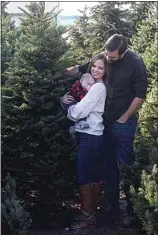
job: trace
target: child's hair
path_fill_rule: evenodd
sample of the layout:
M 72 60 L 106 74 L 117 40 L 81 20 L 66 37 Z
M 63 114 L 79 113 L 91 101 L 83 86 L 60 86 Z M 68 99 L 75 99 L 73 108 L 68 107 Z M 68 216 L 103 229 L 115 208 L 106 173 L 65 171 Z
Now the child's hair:
M 92 81 L 92 79 L 95 83 L 95 80 L 91 74 L 90 73 L 86 73 L 82 75 L 80 79 L 81 82 L 83 79 L 84 79 L 88 81 Z

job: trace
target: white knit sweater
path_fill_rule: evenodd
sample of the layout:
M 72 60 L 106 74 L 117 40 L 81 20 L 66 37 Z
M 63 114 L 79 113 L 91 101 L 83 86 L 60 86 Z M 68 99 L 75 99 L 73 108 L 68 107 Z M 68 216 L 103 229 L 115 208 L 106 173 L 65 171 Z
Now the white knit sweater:
M 98 136 L 103 134 L 104 127 L 103 124 L 103 120 L 102 116 L 104 112 L 105 101 L 106 97 L 106 88 L 102 81 L 97 83 L 96 83 L 90 88 L 88 92 L 82 100 L 75 105 L 71 106 L 68 110 L 68 116 L 67 114 L 68 119 L 69 119 L 76 122 L 75 127 L 75 131 L 76 131 L 93 135 L 97 135 Z M 83 129 L 81 130 L 79 127 L 79 122 L 78 120 L 86 117 L 86 123 L 89 124 L 89 128 Z

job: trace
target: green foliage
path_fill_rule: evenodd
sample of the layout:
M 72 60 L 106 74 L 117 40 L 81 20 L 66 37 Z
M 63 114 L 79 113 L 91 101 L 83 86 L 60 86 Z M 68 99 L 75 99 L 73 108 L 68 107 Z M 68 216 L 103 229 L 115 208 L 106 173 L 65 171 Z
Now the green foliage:
M 123 2 L 128 5 L 129 10 L 127 16 L 128 18 L 131 23 L 132 31 L 135 32 L 142 23 L 142 21 L 145 21 L 149 16 L 150 15 L 155 14 L 157 11 L 157 2 L 147 1 L 149 2 L 141 1 L 134 1 L 130 2 Z
M 142 172 L 141 183 L 141 185 L 138 191 L 138 192 L 133 188 L 135 187 L 131 187 L 132 196 L 132 200 L 134 204 L 134 210 L 137 215 L 142 222 L 144 230 L 150 235 L 151 234 L 157 235 L 158 231 L 158 169 L 156 165 L 154 165 L 152 171 L 148 173 L 145 171 Z
M 155 39 L 155 33 L 157 29 L 157 12 L 151 12 L 148 17 L 144 20 L 143 19 L 139 25 L 138 25 L 135 36 L 133 37 L 131 41 L 132 41 L 132 49 L 136 51 L 141 54 L 142 54 L 146 51 L 149 46 L 150 49 L 150 46 Z
M 140 113 L 139 127 L 135 143 L 135 154 L 136 160 L 133 167 L 126 167 L 121 169 L 124 188 L 132 184 L 134 208 L 146 231 L 150 234 L 157 226 L 156 222 L 157 216 L 157 178 L 150 170 L 153 165 L 158 163 L 157 156 L 158 152 L 157 107 L 158 84 L 157 75 L 157 19 L 156 4 L 151 2 L 128 2 L 128 9 L 125 2 L 102 2 L 90 9 L 86 8 L 82 11 L 74 26 L 67 29 L 61 26 L 57 27 L 54 19 L 58 13 L 54 9 L 49 13 L 45 13 L 45 2 L 31 2 L 27 7 L 27 11 L 21 9 L 24 13 L 20 27 L 15 30 L 10 19 L 5 10 L 8 2 L 2 2 L 2 79 L 6 83 L 2 88 L 2 180 L 9 171 L 16 180 L 18 197 L 22 198 L 31 214 L 34 223 L 52 224 L 54 215 L 63 210 L 62 205 L 76 193 L 75 178 L 75 166 L 76 144 L 69 141 L 67 121 L 60 108 L 59 98 L 68 91 L 72 83 L 78 77 L 64 77 L 63 70 L 71 65 L 84 63 L 94 55 L 103 50 L 103 46 L 108 37 L 114 33 L 121 33 L 126 36 L 132 45 L 132 49 L 141 54 L 148 69 L 149 84 L 147 98 Z M 13 229 L 14 224 L 12 212 L 8 215 L 4 207 L 3 213 Z M 8 207 L 21 208 L 19 200 L 15 197 L 13 205 L 7 203 Z M 15 218 L 21 221 L 18 223 L 25 223 L 19 216 L 19 211 Z M 69 30 L 69 41 L 63 36 Z M 10 185 L 14 184 L 14 180 L 10 180 Z M 23 210 L 19 208 L 20 212 L 25 214 Z M 15 195 L 14 189 L 11 195 Z
M 9 2 L 10 1 L 1 1 L 1 14 L 5 16 L 9 14 L 6 12 L 6 10 L 7 6 Z
M 11 17 L 7 14 L 5 10 L 9 2 L 1 2 L 1 30 L 2 28 L 1 35 L 1 84 L 4 85 L 6 80 L 6 78 L 4 73 L 7 69 L 8 68 L 8 64 L 10 61 L 14 53 L 14 50 L 15 40 L 17 36 L 17 32 L 15 28 L 14 27 L 12 20 L 11 22 Z
M 67 50 L 67 45 L 65 40 L 62 36 L 65 31 L 64 27 L 57 27 L 53 22 L 52 17 L 52 12 L 48 13 L 44 13 L 44 3 L 30 3 L 29 13 L 26 12 L 20 27 L 21 35 L 15 47 L 16 51 L 9 65 L 6 75 L 8 79 L 6 84 L 2 91 L 2 157 L 3 167 L 2 176 L 4 177 L 8 171 L 15 177 L 18 185 L 18 195 L 26 201 L 30 211 L 36 208 L 36 212 L 40 219 L 47 220 L 51 220 L 50 215 L 56 214 L 62 207 L 62 203 L 72 192 L 69 191 L 70 185 L 73 189 L 75 180 L 74 173 L 75 169 L 74 160 L 74 146 L 69 140 L 66 121 L 60 108 L 59 98 L 65 93 L 66 89 L 64 82 L 65 78 L 62 73 L 63 69 L 63 63 L 61 59 Z M 36 15 L 36 10 L 40 13 Z
M 155 28 L 155 33 L 152 39 L 146 48 L 145 52 L 142 55 L 143 58 L 149 72 L 148 71 L 149 85 L 149 90 L 148 92 L 146 101 L 140 113 L 141 131 L 142 135 L 146 137 L 147 138 L 148 146 L 148 154 L 150 161 L 151 164 L 158 164 L 157 156 L 158 154 L 158 115 L 157 111 L 158 107 L 157 99 L 158 95 L 158 85 L 157 87 L 158 81 L 157 73 L 158 67 L 158 53 L 157 49 L 158 41 L 158 36 L 156 31 L 156 27 Z M 156 26 L 154 21 L 153 20 L 153 24 Z M 151 29 L 153 29 L 152 26 Z
M 30 214 L 25 211 L 24 206 L 23 206 L 21 201 L 17 198 L 16 193 L 16 184 L 15 179 L 14 179 L 8 174 L 5 179 L 5 185 L 3 189 L 2 187 L 2 201 L 1 205 L 2 213 L 2 223 L 3 225 L 3 221 L 6 220 L 9 226 L 11 234 L 14 235 L 20 235 L 27 234 L 27 232 L 32 222 L 32 221 L 30 218 Z
M 123 7 L 124 3 L 115 1 L 113 2 L 100 2 L 99 4 L 92 8 L 91 12 L 92 18 L 94 22 L 94 28 L 96 31 L 96 35 L 100 43 L 104 43 L 101 45 L 103 46 L 108 38 L 115 33 L 118 33 L 123 35 L 129 39 L 132 35 L 131 25 L 129 20 L 127 18 L 128 12 L 125 8 L 124 10 Z
M 76 21 L 75 25 L 71 27 L 69 32 L 70 36 L 70 49 L 67 54 L 71 61 L 71 64 L 76 63 L 80 64 L 85 62 L 98 53 L 103 51 L 103 47 L 106 41 L 112 34 L 117 33 L 122 34 L 128 38 L 132 36 L 131 22 L 127 18 L 127 10 L 122 10 L 122 3 L 114 2 L 99 2 L 97 5 L 90 9 L 86 7 L 83 11 L 80 11 L 81 15 Z
M 75 26 L 71 26 L 68 32 L 68 33 L 70 36 L 70 48 L 65 57 L 69 59 L 71 65 L 72 64 L 77 63 L 81 64 L 85 62 L 95 54 L 99 51 L 95 51 L 99 48 L 96 48 L 94 47 L 96 40 L 93 24 L 88 14 L 89 14 L 89 10 L 86 6 L 83 11 L 80 11 L 81 15 L 82 14 L 76 21 Z
M 146 101 L 143 106 L 140 112 L 139 125 L 139 133 L 138 133 L 135 145 L 136 149 L 136 162 L 138 165 L 142 159 L 143 161 L 139 168 L 135 173 L 137 175 L 141 178 L 140 183 L 136 185 L 133 182 L 132 193 L 132 198 L 134 205 L 134 209 L 139 218 L 142 222 L 144 230 L 149 234 L 157 234 L 158 230 L 158 223 L 157 225 L 158 217 L 158 172 L 157 168 L 158 160 L 157 158 L 158 154 L 158 115 L 157 111 L 158 105 L 157 101 L 158 93 L 158 85 L 157 71 L 158 67 L 157 32 L 157 17 L 154 11 L 149 11 L 152 9 L 148 9 L 148 17 L 147 17 L 141 21 L 140 25 L 138 25 L 136 35 L 132 38 L 132 43 L 133 48 L 137 50 L 141 55 L 147 67 L 149 84 L 147 96 Z M 150 169 L 154 166 L 152 172 Z M 140 170 L 143 170 L 143 173 L 141 174 Z M 145 158 L 147 160 L 144 162 Z

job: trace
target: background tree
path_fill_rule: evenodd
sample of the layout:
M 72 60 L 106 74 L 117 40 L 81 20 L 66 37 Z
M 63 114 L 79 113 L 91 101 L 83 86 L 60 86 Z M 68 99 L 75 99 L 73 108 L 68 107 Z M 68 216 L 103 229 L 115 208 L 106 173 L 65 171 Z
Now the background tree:
M 137 178 L 137 187 L 134 182 L 132 189 L 134 208 L 135 211 L 142 223 L 144 228 L 148 234 L 157 234 L 158 230 L 158 215 L 157 211 L 158 205 L 158 183 L 157 172 L 158 158 L 157 160 L 158 152 L 158 112 L 157 114 L 158 104 L 157 100 L 158 94 L 158 79 L 157 75 L 158 67 L 158 52 L 157 47 L 158 43 L 157 26 L 157 10 L 152 8 L 148 9 L 148 17 L 140 23 L 137 28 L 137 34 L 133 38 L 133 48 L 137 50 L 141 55 L 147 67 L 148 71 L 148 76 L 149 84 L 147 98 L 140 112 L 140 116 L 139 121 L 140 121 L 139 130 L 135 146 L 137 155 L 136 156 L 136 165 L 139 166 L 137 172 L 136 170 L 134 175 L 140 176 L 139 181 Z M 139 170 L 143 168 L 143 173 Z
M 126 16 L 128 20 L 129 20 L 131 24 L 131 28 L 133 33 L 137 33 L 136 32 L 138 28 L 138 25 L 140 25 L 142 21 L 147 19 L 149 15 L 154 13 L 157 7 L 157 2 L 153 2 L 149 1 L 148 2 L 140 1 L 135 1 L 131 2 L 123 2 L 127 8 L 128 10 L 127 14 Z
M 2 210 L 2 232 L 3 230 L 5 234 L 22 235 L 27 234 L 30 227 L 32 221 L 30 218 L 30 217 L 29 213 L 26 212 L 23 204 L 22 201 L 17 198 L 16 193 L 16 183 L 14 179 L 8 174 L 5 178 L 5 184 L 3 189 L 2 190 L 2 202 L 1 206 Z
M 55 15 L 54 10 L 49 13 L 45 13 L 45 2 L 36 3 L 34 2 L 27 6 L 28 12 L 23 10 L 24 14 L 20 28 L 21 35 L 15 47 L 16 51 L 5 74 L 8 80 L 5 86 L 2 90 L 2 175 L 3 179 L 8 172 L 16 179 L 17 185 L 17 195 L 25 201 L 27 205 L 27 209 L 30 211 L 35 222 L 35 214 L 39 223 L 43 220 L 52 223 L 51 215 L 57 213 L 57 209 L 61 210 L 63 201 L 75 190 L 70 191 L 70 186 L 74 188 L 74 175 L 75 167 L 73 159 L 74 151 L 73 145 L 69 140 L 67 133 L 67 127 L 65 119 L 61 111 L 60 106 L 59 99 L 65 91 L 64 85 L 61 85 L 63 78 L 62 72 L 63 70 L 63 63 L 61 59 L 67 50 L 67 45 L 65 40 L 62 36 L 65 30 L 62 26 L 57 27 L 53 21 L 52 14 Z
M 130 22 L 131 23 L 128 19 L 127 15 L 129 10 L 123 8 L 123 2 L 117 2 L 113 1 L 115 2 L 101 2 L 97 5 L 92 8 L 91 11 L 91 16 L 94 21 L 95 21 L 94 26 L 95 24 L 94 28 L 96 29 L 96 37 L 97 35 L 99 42 L 104 44 L 109 37 L 115 33 L 118 33 L 123 35 L 127 38 L 131 38 L 133 31 L 132 33 L 131 26 Z
M 71 65 L 75 63 L 80 64 L 81 64 L 85 62 L 95 54 L 98 53 L 98 47 L 96 43 L 96 39 L 94 30 L 93 26 L 93 22 L 91 21 L 89 9 L 88 7 L 85 7 L 83 11 L 79 10 L 79 11 L 81 14 L 81 16 L 75 21 L 75 25 L 70 27 L 68 32 L 69 36 L 70 49 L 66 55 L 67 59 L 68 57 Z
M 149 174 L 147 171 L 143 170 L 141 177 L 141 185 L 137 192 L 134 188 L 135 187 L 131 187 L 132 196 L 132 200 L 134 204 L 134 210 L 137 214 L 142 223 L 143 229 L 150 235 L 157 235 L 158 231 L 158 169 L 156 165 L 154 165 L 153 168 Z
M 157 7 L 155 2 L 126 2 L 101 2 L 91 9 L 85 8 L 76 22 L 70 29 L 68 38 L 64 37 L 68 29 L 56 25 L 54 18 L 57 13 L 54 8 L 50 13 L 45 13 L 45 2 L 32 2 L 27 7 L 27 11 L 20 9 L 25 13 L 19 28 L 12 30 L 11 21 L 5 11 L 6 1 L 2 6 L 2 77 L 5 76 L 5 86 L 2 86 L 2 183 L 3 189 L 5 176 L 9 173 L 16 179 L 17 187 L 17 194 L 26 204 L 26 210 L 30 212 L 34 223 L 46 226 L 58 223 L 53 215 L 64 209 L 62 205 L 76 199 L 75 166 L 76 144 L 69 140 L 66 120 L 60 108 L 59 97 L 68 91 L 73 81 L 79 77 L 66 77 L 62 74 L 65 68 L 75 64 L 84 63 L 97 53 L 103 50 L 103 46 L 108 37 L 114 33 L 121 33 L 128 38 L 131 48 L 139 53 L 143 58 L 148 70 L 149 85 L 148 89 L 147 100 L 140 112 L 140 122 L 135 143 L 136 162 L 130 173 L 128 168 L 123 169 L 122 175 L 125 183 L 133 185 L 132 192 L 135 211 L 149 235 L 157 226 L 156 217 L 157 209 L 157 187 L 157 180 L 153 174 L 153 165 L 157 163 L 157 76 Z M 14 32 L 18 33 L 13 41 Z M 154 165 L 154 173 L 158 169 Z
M 122 34 L 129 39 L 131 38 L 133 33 L 132 28 L 131 20 L 128 19 L 128 14 L 129 10 L 123 8 L 124 2 L 100 2 L 92 8 L 85 7 L 84 11 L 80 11 L 81 15 L 76 21 L 74 26 L 72 26 L 69 32 L 70 38 L 70 49 L 67 55 L 71 61 L 71 65 L 75 63 L 80 64 L 85 62 L 89 60 L 93 56 L 102 51 L 103 51 L 103 47 L 106 41 L 112 34 L 117 33 Z
M 8 67 L 8 61 L 9 63 L 14 53 L 14 49 L 15 41 L 17 37 L 17 32 L 14 26 L 14 22 L 10 20 L 12 19 L 6 11 L 7 6 L 9 2 L 3 1 L 1 3 L 1 30 L 2 28 L 1 35 L 1 84 L 4 85 L 6 80 L 4 73 L 5 71 Z

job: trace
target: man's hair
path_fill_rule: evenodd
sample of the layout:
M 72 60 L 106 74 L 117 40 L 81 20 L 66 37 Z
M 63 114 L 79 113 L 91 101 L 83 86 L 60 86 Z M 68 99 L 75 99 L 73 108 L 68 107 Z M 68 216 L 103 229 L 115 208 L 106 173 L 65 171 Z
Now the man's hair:
M 123 35 L 119 34 L 115 34 L 111 36 L 107 41 L 104 46 L 104 50 L 107 50 L 111 52 L 118 50 L 118 54 L 120 55 L 124 53 L 126 50 L 128 46 L 127 40 L 126 39 Z

